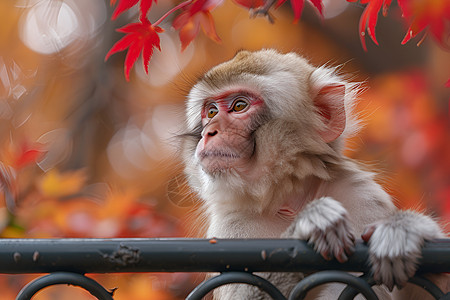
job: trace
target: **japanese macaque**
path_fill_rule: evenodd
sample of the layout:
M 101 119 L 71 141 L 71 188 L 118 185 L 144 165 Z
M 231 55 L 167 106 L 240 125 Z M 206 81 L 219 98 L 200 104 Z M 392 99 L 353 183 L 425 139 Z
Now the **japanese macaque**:
M 445 236 L 434 219 L 416 212 L 396 210 L 389 195 L 374 181 L 374 175 L 362 168 L 359 164 L 343 155 L 345 138 L 357 131 L 358 122 L 351 110 L 358 91 L 358 85 L 347 82 L 332 69 L 312 66 L 303 58 L 294 53 L 281 54 L 273 50 L 262 50 L 257 52 L 240 51 L 234 58 L 211 69 L 194 85 L 187 98 L 187 133 L 183 142 L 183 155 L 189 184 L 202 198 L 209 224 L 206 237 L 227 238 L 296 238 L 306 240 L 325 258 L 344 262 L 354 252 L 355 237 L 361 237 L 369 243 L 371 265 L 374 279 L 381 285 L 375 289 L 381 300 L 396 297 L 406 299 L 423 298 L 426 294 L 411 286 L 400 290 L 393 287 L 403 287 L 416 270 L 424 241 Z M 268 296 L 256 288 L 243 285 L 231 285 L 217 289 L 214 295 L 216 299 L 264 299 Z M 301 278 L 302 274 L 263 274 L 286 295 Z M 331 284 L 309 294 L 310 299 L 335 299 L 343 287 Z

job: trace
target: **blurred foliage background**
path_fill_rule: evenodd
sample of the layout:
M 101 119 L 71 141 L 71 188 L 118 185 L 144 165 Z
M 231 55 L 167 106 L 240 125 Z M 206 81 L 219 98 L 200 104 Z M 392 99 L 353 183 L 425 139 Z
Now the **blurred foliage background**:
M 325 20 L 320 20 L 310 7 L 306 6 L 299 24 L 293 24 L 290 10 L 281 8 L 275 11 L 276 21 L 274 25 L 261 18 L 249 19 L 248 12 L 229 1 L 214 10 L 213 14 L 222 43 L 216 44 L 201 35 L 182 53 L 177 33 L 170 28 L 170 20 L 160 25 L 167 31 L 161 37 L 161 53 L 156 51 L 150 63 L 149 75 L 145 74 L 140 62 L 132 70 L 130 82 L 126 82 L 123 73 L 124 53 L 115 55 L 104 63 L 105 54 L 120 37 L 114 30 L 136 18 L 137 11 L 131 10 L 114 22 L 109 21 L 112 11 L 107 0 L 8 0 L 0 2 L 0 178 L 0 233 L 2 238 L 127 237 L 172 237 L 195 236 L 192 226 L 196 200 L 185 185 L 177 149 L 176 137 L 183 123 L 184 97 L 195 79 L 212 66 L 230 58 L 240 49 L 276 48 L 284 52 L 295 51 L 307 57 L 314 64 L 338 65 L 356 81 L 364 81 L 367 88 L 361 97 L 359 111 L 366 125 L 359 136 L 349 142 L 349 155 L 368 164 L 380 174 L 379 179 L 393 197 L 399 207 L 425 210 L 439 218 L 446 229 L 450 216 L 450 148 L 449 89 L 444 86 L 450 75 L 450 54 L 428 39 L 418 48 L 413 42 L 400 46 L 405 30 L 401 22 L 398 7 L 392 7 L 387 17 L 378 19 L 377 34 L 380 47 L 367 40 L 369 51 L 363 52 L 358 35 L 358 23 L 363 6 L 343 0 L 323 0 Z M 121 274 L 115 275 L 92 275 L 107 288 L 119 287 L 114 299 L 176 299 L 184 297 L 200 278 L 195 274 Z M 12 299 L 34 275 L 0 275 L 1 299 Z M 93 299 L 88 293 L 76 288 L 53 287 L 40 293 L 35 299 Z M 149 13 L 157 18 L 176 4 L 170 1 L 160 1 Z

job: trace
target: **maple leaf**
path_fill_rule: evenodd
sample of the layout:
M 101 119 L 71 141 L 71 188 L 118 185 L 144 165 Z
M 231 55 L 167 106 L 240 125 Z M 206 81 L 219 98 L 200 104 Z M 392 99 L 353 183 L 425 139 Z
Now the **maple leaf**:
M 298 22 L 301 16 L 303 9 L 305 1 L 306 0 L 290 0 L 291 4 L 294 14 L 294 23 Z M 309 1 L 318 11 L 321 16 L 323 16 L 323 7 L 322 0 L 309 0 Z M 277 2 L 276 7 L 277 8 L 286 2 L 288 0 L 278 0 L 278 4 Z
M 182 51 L 188 46 L 197 35 L 201 27 L 203 31 L 208 37 L 217 42 L 221 42 L 221 39 L 217 35 L 211 11 L 223 2 L 223 0 L 194 0 L 192 3 L 185 7 L 185 11 L 176 17 L 172 24 L 175 30 L 179 30 L 179 35 L 182 46 Z
M 419 0 L 398 0 L 399 6 L 401 7 L 403 15 L 409 24 L 408 30 L 402 42 L 404 44 L 421 32 L 427 29 L 438 42 L 445 48 L 450 49 L 449 39 L 450 37 L 450 28 L 449 24 L 450 20 L 450 1 L 446 0 L 431 0 L 427 1 Z
M 153 2 L 154 1 L 156 5 L 157 1 L 158 0 L 141 0 L 140 5 L 140 10 L 141 18 L 144 17 L 146 17 L 147 14 L 150 9 Z
M 113 13 L 112 18 L 114 20 L 121 14 L 135 5 L 139 2 L 139 0 L 119 0 L 119 2 L 116 8 Z M 157 3 L 157 0 L 140 0 L 140 7 L 139 8 L 141 17 L 146 17 L 147 14 L 153 2 Z M 115 5 L 117 0 L 110 0 L 110 4 L 111 6 Z
M 113 46 L 106 55 L 105 61 L 113 54 L 128 49 L 128 51 L 125 60 L 124 72 L 127 81 L 129 81 L 130 70 L 142 52 L 144 68 L 148 75 L 148 65 L 153 52 L 154 47 L 161 51 L 160 44 L 160 37 L 157 35 L 165 30 L 157 26 L 153 26 L 147 18 L 143 18 L 140 22 L 129 24 L 116 30 L 119 32 L 126 33 L 124 37 L 114 44 Z
M 437 41 L 444 47 L 450 49 L 450 45 L 446 44 L 450 36 L 450 1 L 446 0 L 432 0 L 428 1 L 418 0 L 397 0 L 402 11 L 402 16 L 406 19 L 409 24 L 409 28 L 402 42 L 404 44 L 421 32 L 428 28 L 428 29 Z M 367 4 L 360 18 L 359 29 L 362 46 L 366 52 L 365 33 L 366 28 L 369 35 L 375 44 L 379 45 L 375 35 L 375 27 L 377 23 L 379 10 L 383 7 L 383 14 L 385 17 L 392 0 L 361 0 L 360 4 Z M 355 2 L 358 0 L 346 0 L 349 2 Z
M 369 35 L 375 44 L 378 45 L 378 42 L 375 35 L 375 27 L 377 23 L 378 19 L 378 13 L 383 6 L 383 15 L 386 16 L 387 12 L 392 0 L 361 0 L 360 3 L 363 4 L 367 4 L 361 16 L 359 23 L 359 33 L 361 41 L 362 46 L 365 51 L 367 51 L 366 41 L 365 43 L 366 28 Z M 357 2 L 357 0 L 346 0 L 349 2 Z

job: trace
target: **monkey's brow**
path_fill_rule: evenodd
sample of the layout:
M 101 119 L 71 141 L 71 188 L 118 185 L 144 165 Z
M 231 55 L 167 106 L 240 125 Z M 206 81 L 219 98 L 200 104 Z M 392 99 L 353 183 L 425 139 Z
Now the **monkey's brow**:
M 240 89 L 231 90 L 212 97 L 206 98 L 204 101 L 205 105 L 211 101 L 226 100 L 232 100 L 238 96 L 244 96 L 249 97 L 255 99 L 259 99 L 260 97 L 253 92 L 250 91 L 242 88 L 238 88 Z

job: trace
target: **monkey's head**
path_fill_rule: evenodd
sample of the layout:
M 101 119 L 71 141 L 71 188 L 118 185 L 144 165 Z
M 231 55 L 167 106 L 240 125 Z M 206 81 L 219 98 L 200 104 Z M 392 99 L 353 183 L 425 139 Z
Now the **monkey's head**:
M 345 130 L 353 128 L 345 103 L 355 97 L 351 87 L 331 70 L 324 68 L 315 68 L 295 53 L 281 54 L 273 50 L 262 50 L 257 52 L 241 51 L 231 60 L 214 67 L 197 82 L 189 93 L 187 101 L 187 133 L 183 146 L 186 173 L 191 184 L 204 199 L 215 193 L 223 195 L 223 190 L 231 199 L 235 193 L 258 199 L 267 198 L 273 185 L 286 184 L 288 193 L 295 188 L 295 182 L 313 176 L 329 180 L 333 163 L 341 158 L 341 140 Z

